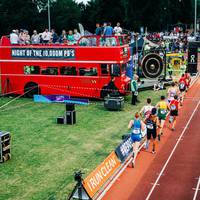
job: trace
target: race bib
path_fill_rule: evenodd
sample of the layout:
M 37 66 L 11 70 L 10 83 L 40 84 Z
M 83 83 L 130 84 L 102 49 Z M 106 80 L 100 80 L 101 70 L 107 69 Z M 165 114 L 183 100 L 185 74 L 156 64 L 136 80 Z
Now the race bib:
M 179 86 L 180 89 L 184 89 L 185 88 L 185 84 L 183 83 L 182 82 Z
M 160 110 L 160 113 L 164 115 L 165 113 L 166 115 L 166 110 Z
M 176 110 L 176 106 L 173 104 L 170 106 L 171 110 Z
M 147 129 L 153 130 L 154 126 L 153 128 L 153 124 L 147 124 Z
M 133 129 L 132 133 L 135 134 L 140 134 L 141 130 L 140 132 L 140 129 L 135 129 L 137 128 Z

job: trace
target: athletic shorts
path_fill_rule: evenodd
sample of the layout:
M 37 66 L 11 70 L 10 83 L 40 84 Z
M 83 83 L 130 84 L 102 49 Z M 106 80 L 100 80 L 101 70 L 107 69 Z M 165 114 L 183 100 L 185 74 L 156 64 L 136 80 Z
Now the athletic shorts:
M 156 130 L 148 130 L 147 128 L 147 139 L 150 140 L 151 138 L 156 139 L 157 135 L 157 134 Z
M 181 93 L 182 92 L 185 92 L 186 88 L 185 86 L 183 89 L 179 89 Z
M 178 110 L 171 110 L 170 112 L 170 116 L 178 116 Z
M 142 135 L 140 134 L 135 134 L 131 133 L 131 138 L 133 143 L 136 142 L 137 142 L 141 141 L 142 137 Z
M 167 114 L 160 114 L 159 112 L 158 116 L 159 120 L 166 120 L 166 118 Z

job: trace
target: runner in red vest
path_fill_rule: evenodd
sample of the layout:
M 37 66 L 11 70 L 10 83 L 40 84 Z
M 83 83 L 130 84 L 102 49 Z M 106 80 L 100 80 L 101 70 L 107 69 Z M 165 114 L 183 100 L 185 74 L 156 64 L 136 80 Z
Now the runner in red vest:
M 187 81 L 185 75 L 186 74 L 183 74 L 180 79 L 179 82 L 180 97 L 180 103 L 181 107 L 183 104 L 183 100 L 184 98 L 187 85 Z
M 187 83 L 186 86 L 186 93 L 187 91 L 188 90 L 190 86 L 191 80 L 190 74 L 186 71 L 185 74 L 185 78 Z
M 172 131 L 176 130 L 175 129 L 176 122 L 176 118 L 178 115 L 179 104 L 178 97 L 179 96 L 175 95 L 173 100 L 171 101 L 169 105 L 170 115 L 169 122 L 172 123 Z

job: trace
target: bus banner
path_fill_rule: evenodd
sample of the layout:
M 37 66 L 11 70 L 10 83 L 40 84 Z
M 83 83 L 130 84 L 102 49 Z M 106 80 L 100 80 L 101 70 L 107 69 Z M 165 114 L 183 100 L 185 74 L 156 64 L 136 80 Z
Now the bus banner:
M 120 162 L 117 157 L 114 151 L 95 169 L 88 177 L 86 177 L 83 182 L 84 187 L 92 199 L 98 190 L 102 187 L 115 172 L 120 165 Z
M 46 58 L 51 59 L 49 58 L 56 59 L 66 59 L 75 58 L 75 49 L 71 48 L 13 48 L 15 47 L 11 48 L 11 54 L 12 58 L 37 58 L 41 59 L 42 58 Z

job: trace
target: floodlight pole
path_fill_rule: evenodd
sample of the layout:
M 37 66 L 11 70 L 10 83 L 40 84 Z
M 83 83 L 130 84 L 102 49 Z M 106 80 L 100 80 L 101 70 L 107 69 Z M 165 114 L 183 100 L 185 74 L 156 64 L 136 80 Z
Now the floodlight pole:
M 48 27 L 50 33 L 51 30 L 51 25 L 50 12 L 50 0 L 48 0 L 48 6 L 47 4 L 48 10 Z
M 197 28 L 197 0 L 195 0 L 195 10 L 194 23 L 194 32 L 196 36 Z

